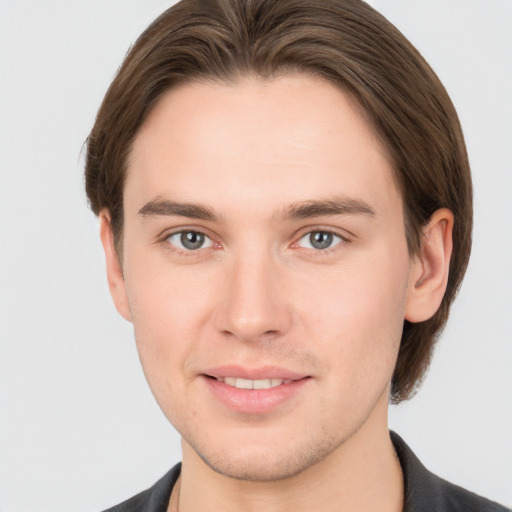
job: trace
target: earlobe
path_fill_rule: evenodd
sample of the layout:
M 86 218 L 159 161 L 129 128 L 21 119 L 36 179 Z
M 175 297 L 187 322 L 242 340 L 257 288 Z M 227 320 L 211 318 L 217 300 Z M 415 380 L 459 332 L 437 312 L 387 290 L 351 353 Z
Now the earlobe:
M 131 314 L 126 292 L 126 288 L 121 265 L 115 247 L 109 212 L 106 210 L 102 210 L 99 215 L 100 225 L 100 235 L 105 254 L 107 276 L 110 292 L 116 308 L 121 315 L 127 320 L 131 322 Z
M 405 314 L 405 319 L 411 322 L 419 322 L 427 320 L 435 314 L 441 303 L 447 286 L 452 249 L 453 213 L 445 207 L 434 212 L 429 222 L 423 230 L 420 253 L 415 256 L 411 266 Z

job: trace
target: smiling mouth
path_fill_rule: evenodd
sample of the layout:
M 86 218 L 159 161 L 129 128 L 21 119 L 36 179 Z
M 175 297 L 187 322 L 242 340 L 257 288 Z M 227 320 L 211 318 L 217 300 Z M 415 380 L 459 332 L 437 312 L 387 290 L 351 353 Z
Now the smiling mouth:
M 281 368 L 271 367 L 252 369 L 230 366 L 232 367 L 219 367 L 202 374 L 212 395 L 230 409 L 238 413 L 253 415 L 267 414 L 276 408 L 285 407 L 287 402 L 297 399 L 307 382 L 313 377 Z
M 222 382 L 229 386 L 234 387 L 239 389 L 254 390 L 270 389 L 285 384 L 289 384 L 293 382 L 293 380 L 285 379 L 260 379 L 254 380 L 242 378 L 234 377 L 219 377 L 215 378 L 218 382 Z

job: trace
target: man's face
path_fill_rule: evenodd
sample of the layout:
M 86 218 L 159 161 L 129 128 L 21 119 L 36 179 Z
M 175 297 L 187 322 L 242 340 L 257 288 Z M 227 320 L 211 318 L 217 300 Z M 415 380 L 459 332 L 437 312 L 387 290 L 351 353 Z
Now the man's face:
M 234 85 L 207 83 L 189 84 L 166 93 L 138 134 L 129 159 L 124 204 L 123 289 L 116 301 L 119 310 L 133 323 L 141 361 L 152 391 L 165 414 L 183 437 L 185 452 L 196 453 L 218 472 L 238 478 L 266 480 L 291 476 L 319 461 L 332 457 L 361 429 L 385 429 L 388 392 L 400 340 L 412 269 L 405 236 L 401 198 L 393 180 L 391 166 L 379 141 L 352 98 L 320 78 L 292 75 L 266 81 L 248 78 Z

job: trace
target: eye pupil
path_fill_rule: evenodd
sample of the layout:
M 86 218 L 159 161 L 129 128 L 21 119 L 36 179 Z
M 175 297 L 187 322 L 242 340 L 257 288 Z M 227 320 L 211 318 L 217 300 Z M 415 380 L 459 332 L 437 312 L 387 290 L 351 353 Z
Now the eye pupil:
M 310 242 L 312 247 L 316 249 L 323 249 L 327 248 L 332 244 L 333 240 L 333 234 L 327 232 L 318 231 L 310 233 L 310 237 Z
M 201 233 L 192 231 L 186 231 L 181 234 L 180 239 L 182 246 L 188 249 L 192 250 L 201 248 L 204 243 L 205 236 Z

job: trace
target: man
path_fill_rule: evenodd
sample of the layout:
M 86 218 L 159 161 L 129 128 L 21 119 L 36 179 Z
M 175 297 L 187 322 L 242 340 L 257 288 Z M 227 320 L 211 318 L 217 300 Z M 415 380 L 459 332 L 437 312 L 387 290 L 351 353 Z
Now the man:
M 130 52 L 106 95 L 87 145 L 86 189 L 94 212 L 99 215 L 110 289 L 117 309 L 134 327 L 138 350 L 148 382 L 162 410 L 182 436 L 183 461 L 152 488 L 111 510 L 196 511 L 225 510 L 505 510 L 500 506 L 428 474 L 398 435 L 388 433 L 387 400 L 398 403 L 412 395 L 427 367 L 436 337 L 443 327 L 467 265 L 471 242 L 471 182 L 463 138 L 453 105 L 434 73 L 397 30 L 365 3 L 352 0 L 311 1 L 297 0 L 184 0 L 164 13 L 144 32 Z

